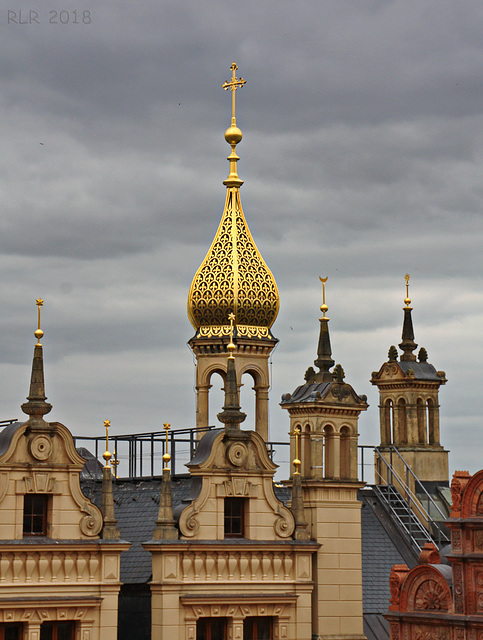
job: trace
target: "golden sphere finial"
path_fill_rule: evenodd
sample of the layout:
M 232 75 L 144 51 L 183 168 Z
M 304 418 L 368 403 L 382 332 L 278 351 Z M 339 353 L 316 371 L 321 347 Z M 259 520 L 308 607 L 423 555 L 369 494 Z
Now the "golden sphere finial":
M 40 339 L 43 337 L 44 333 L 41 329 L 41 308 L 44 302 L 40 297 L 36 300 L 36 304 L 38 308 L 38 327 L 36 331 L 34 333 L 35 338 L 37 338 L 37 345 L 41 346 Z
M 105 467 L 103 468 L 107 469 L 111 469 L 109 462 L 112 457 L 112 455 L 109 451 L 109 446 L 108 448 L 109 440 L 109 434 L 110 420 L 104 420 L 104 426 L 106 430 L 106 450 L 102 455 L 106 463 Z
M 408 274 L 405 275 L 406 287 L 406 297 L 404 301 L 405 305 L 406 303 L 406 308 L 408 308 L 411 302 L 411 300 L 409 297 L 409 285 L 410 275 Z
M 168 469 L 168 464 L 171 459 L 171 457 L 169 453 L 168 452 L 168 434 L 170 426 L 171 426 L 170 423 L 164 423 L 164 428 L 166 433 L 166 437 L 165 452 L 162 457 L 164 464 L 164 469 Z

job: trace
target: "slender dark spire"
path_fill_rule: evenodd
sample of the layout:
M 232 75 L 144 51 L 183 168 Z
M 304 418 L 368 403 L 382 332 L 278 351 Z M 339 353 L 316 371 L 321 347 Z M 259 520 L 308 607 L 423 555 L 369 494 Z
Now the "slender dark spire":
M 409 306 L 411 302 L 409 296 L 409 274 L 405 275 L 406 282 L 406 297 L 404 301 L 407 307 L 403 308 L 404 314 L 402 333 L 402 341 L 399 346 L 403 352 L 400 358 L 401 361 L 416 361 L 416 356 L 412 353 L 418 345 L 414 341 L 414 333 L 411 313 L 413 309 Z
M 52 405 L 46 402 L 44 379 L 43 358 L 43 352 L 40 340 L 43 336 L 43 332 L 40 327 L 40 309 L 44 301 L 40 298 L 35 302 L 38 307 L 38 327 L 34 334 L 37 340 L 34 350 L 30 386 L 29 395 L 27 398 L 28 402 L 21 405 L 22 411 L 30 416 L 29 422 L 43 422 L 43 416 L 51 411 Z
M 117 519 L 115 518 L 113 494 L 112 483 L 112 471 L 109 462 L 112 456 L 108 448 L 108 431 L 110 424 L 110 420 L 105 420 L 104 425 L 106 429 L 106 450 L 103 455 L 103 457 L 106 463 L 103 469 L 102 487 L 101 494 L 101 511 L 103 518 L 102 539 L 116 540 L 120 538 L 120 532 L 117 526 Z
M 331 356 L 331 347 L 328 323 L 329 323 L 329 318 L 325 316 L 328 309 L 325 300 L 325 285 L 328 278 L 323 278 L 319 276 L 319 278 L 323 286 L 323 303 L 320 309 L 323 313 L 323 317 L 319 318 L 320 322 L 320 329 L 317 353 L 317 359 L 313 362 L 319 369 L 319 373 L 316 373 L 313 382 L 328 382 L 332 381 L 333 376 L 330 370 L 333 367 L 335 363 Z
M 225 384 L 225 401 L 222 412 L 217 415 L 218 419 L 225 424 L 225 429 L 240 429 L 240 424 L 246 419 L 246 414 L 242 412 L 239 400 L 239 394 L 236 376 L 235 361 L 233 354 L 236 347 L 233 342 L 234 314 L 230 313 L 229 317 L 230 323 L 230 342 L 227 347 L 230 354 L 227 360 L 227 368 Z
M 160 494 L 160 502 L 158 516 L 156 523 L 156 527 L 153 533 L 153 540 L 173 540 L 178 539 L 178 532 L 176 528 L 173 513 L 172 501 L 171 482 L 169 463 L 171 457 L 168 451 L 168 435 L 170 424 L 165 422 L 164 427 L 166 434 L 166 439 L 165 452 L 163 456 L 164 466 L 162 476 L 162 480 Z

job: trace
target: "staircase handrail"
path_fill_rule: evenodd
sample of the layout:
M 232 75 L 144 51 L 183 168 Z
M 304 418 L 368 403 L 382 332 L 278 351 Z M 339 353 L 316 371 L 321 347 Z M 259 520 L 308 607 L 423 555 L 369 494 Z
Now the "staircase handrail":
M 409 507 L 418 511 L 422 519 L 427 522 L 428 530 L 430 533 L 433 523 L 436 528 L 438 533 L 438 541 L 440 544 L 442 536 L 445 540 L 449 540 L 448 536 L 441 530 L 441 522 L 432 518 L 428 510 L 424 508 L 419 499 L 411 490 L 408 483 L 403 480 L 391 464 L 383 456 L 379 447 L 374 448 L 378 456 L 378 460 L 382 460 L 386 466 L 387 469 L 397 481 L 406 494 L 406 500 Z M 428 500 L 428 508 L 430 501 L 444 520 L 446 516 L 440 509 L 423 486 L 420 481 L 399 453 L 396 447 L 390 447 L 391 450 L 395 451 L 403 463 L 406 470 L 406 475 L 411 474 L 415 480 L 422 488 Z M 384 481 L 386 485 L 390 485 L 389 481 L 384 478 L 380 472 L 376 468 L 376 473 L 380 480 Z
M 427 502 L 432 504 L 443 520 L 447 520 L 447 514 L 443 513 L 443 512 L 438 505 L 431 496 L 422 483 L 411 468 L 395 446 L 390 446 L 389 449 L 395 452 L 403 464 L 406 469 L 406 472 L 410 474 L 413 478 L 415 482 L 415 486 L 419 485 L 426 498 Z M 381 448 L 376 446 L 375 450 L 378 454 L 381 458 Z M 428 516 L 429 514 L 429 508 L 428 510 Z

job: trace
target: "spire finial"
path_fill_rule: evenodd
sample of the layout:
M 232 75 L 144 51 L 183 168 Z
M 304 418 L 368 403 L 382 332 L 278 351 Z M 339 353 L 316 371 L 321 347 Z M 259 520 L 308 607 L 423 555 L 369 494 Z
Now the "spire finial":
M 45 414 L 51 411 L 52 405 L 46 402 L 43 365 L 43 348 L 40 339 L 44 334 L 40 327 L 40 308 L 43 304 L 43 300 L 40 298 L 35 301 L 38 308 L 38 327 L 34 334 L 37 339 L 37 342 L 34 347 L 34 355 L 33 359 L 29 395 L 27 398 L 28 402 L 21 405 L 22 411 L 30 416 L 30 421 L 35 422 L 42 422 Z
M 111 469 L 109 462 L 112 456 L 112 455 L 109 451 L 109 434 L 110 420 L 104 420 L 104 425 L 106 432 L 106 451 L 104 452 L 102 457 L 103 457 L 106 462 L 104 469 Z
M 326 305 L 325 292 L 325 286 L 328 279 L 328 277 L 323 278 L 319 275 L 319 279 L 322 283 L 323 291 L 323 303 L 320 309 L 322 311 L 323 315 L 323 319 L 329 320 L 329 318 L 326 318 L 326 313 L 328 310 L 328 306 Z
M 230 164 L 230 172 L 228 177 L 224 182 L 225 186 L 230 187 L 235 187 L 239 188 L 243 183 L 237 173 L 237 161 L 240 159 L 235 150 L 237 145 L 242 139 L 242 131 L 236 126 L 235 105 L 235 93 L 238 88 L 243 86 L 246 82 L 243 78 L 237 78 L 234 73 L 238 68 L 234 61 L 230 68 L 232 72 L 232 76 L 231 80 L 225 82 L 221 87 L 226 90 L 231 90 L 232 94 L 232 111 L 231 126 L 225 131 L 225 139 L 231 146 L 231 152 L 227 159 Z
M 323 278 L 319 275 L 319 279 L 322 283 L 323 291 L 323 303 L 320 309 L 323 313 L 323 317 L 319 318 L 320 322 L 320 329 L 318 346 L 317 351 L 317 359 L 313 362 L 320 370 L 313 378 L 312 382 L 328 382 L 332 381 L 332 374 L 329 370 L 334 366 L 334 361 L 331 357 L 331 346 L 328 325 L 329 319 L 326 315 L 328 308 L 326 301 L 326 292 L 325 287 L 328 277 Z
M 235 351 L 236 347 L 234 343 L 233 344 L 234 326 L 235 316 L 233 312 L 231 312 L 228 317 L 228 318 L 230 322 L 230 341 L 228 345 L 227 344 L 227 349 L 230 353 L 229 358 L 233 360 L 234 358 L 233 352 Z
M 38 327 L 34 334 L 37 339 L 37 345 L 41 345 L 40 340 L 43 336 L 44 334 L 42 330 L 41 329 L 41 308 L 43 305 L 44 301 L 40 298 L 36 299 L 36 304 L 38 308 Z
M 243 86 L 247 82 L 242 78 L 236 78 L 235 73 L 238 69 L 238 67 L 234 61 L 229 69 L 232 71 L 232 78 L 228 81 L 227 81 L 221 86 L 225 90 L 231 90 L 232 94 L 232 126 L 236 126 L 235 105 L 235 93 L 238 88 Z
M 163 458 L 164 464 L 164 469 L 169 469 L 168 465 L 171 458 L 170 454 L 168 452 L 168 434 L 170 427 L 170 423 L 164 423 L 163 427 L 164 427 L 166 433 L 166 437 L 165 452 L 162 458 Z
M 109 539 L 115 540 L 120 538 L 120 532 L 117 526 L 117 522 L 114 511 L 114 504 L 112 484 L 112 471 L 109 462 L 112 456 L 109 450 L 109 434 L 110 420 L 104 420 L 104 426 L 106 430 L 106 450 L 102 456 L 107 463 L 103 468 L 103 474 L 101 496 L 101 510 L 103 517 L 103 523 L 102 538 Z
M 409 295 L 409 281 L 410 277 L 408 273 L 405 275 L 406 287 L 406 297 L 404 301 L 406 305 L 403 309 L 404 315 L 402 334 L 402 340 L 399 346 L 403 351 L 403 353 L 400 358 L 401 361 L 416 361 L 416 357 L 412 352 L 416 349 L 417 345 L 414 341 L 414 333 L 411 313 L 413 308 L 409 306 L 411 302 Z
M 406 308 L 409 308 L 411 301 L 409 297 L 409 285 L 410 275 L 408 274 L 405 275 L 406 287 L 406 297 L 404 301 L 406 305 Z

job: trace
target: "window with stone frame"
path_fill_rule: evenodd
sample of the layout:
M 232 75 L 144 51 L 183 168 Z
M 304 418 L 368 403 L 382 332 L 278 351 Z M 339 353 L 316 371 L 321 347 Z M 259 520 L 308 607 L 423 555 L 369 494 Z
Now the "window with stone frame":
M 225 538 L 241 538 L 245 537 L 245 518 L 246 500 L 243 498 L 226 497 L 224 501 L 224 534 Z
M 24 495 L 23 526 L 23 536 L 47 536 L 47 523 L 49 499 L 49 495 L 45 494 L 29 493 Z
M 75 636 L 75 623 L 72 621 L 57 621 L 53 622 L 43 622 L 40 629 L 40 640 L 74 640 Z
M 256 617 L 247 617 L 244 621 L 244 625 L 243 640 L 273 640 L 273 621 L 272 617 L 264 616 L 258 616 Z
M 19 623 L 4 623 L 0 625 L 0 640 L 19 640 L 23 637 L 22 630 L 22 625 Z
M 215 617 L 211 618 L 199 618 L 197 622 L 196 637 L 197 640 L 227 640 L 227 618 L 221 617 Z

